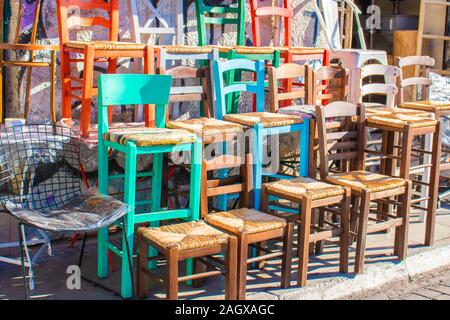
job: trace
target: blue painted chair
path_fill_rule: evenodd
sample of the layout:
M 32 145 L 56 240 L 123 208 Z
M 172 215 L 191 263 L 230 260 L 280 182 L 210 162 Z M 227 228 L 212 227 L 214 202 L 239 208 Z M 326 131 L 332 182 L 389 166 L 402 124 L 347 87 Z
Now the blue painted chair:
M 98 149 L 98 160 L 99 164 L 98 181 L 99 191 L 104 194 L 108 194 L 108 186 L 110 181 L 114 179 L 124 179 L 124 202 L 128 204 L 130 208 L 126 217 L 125 233 L 130 245 L 129 251 L 133 253 L 134 225 L 149 222 L 151 226 L 158 227 L 160 220 L 177 219 L 183 219 L 190 221 L 199 220 L 199 210 L 200 182 L 202 155 L 202 141 L 195 134 L 182 130 L 165 128 L 167 107 L 172 80 L 172 75 L 110 74 L 99 76 Z M 191 151 L 191 163 L 189 207 L 184 209 L 164 210 L 161 207 L 163 153 L 180 152 Z M 112 129 L 108 129 L 108 107 L 122 105 L 155 105 L 155 122 L 156 128 L 149 128 L 145 127 Z M 126 262 L 127 252 L 124 236 L 122 249 L 118 248 L 108 241 L 108 228 L 102 228 L 98 234 L 98 276 L 102 278 L 106 277 L 108 272 L 108 264 L 107 253 L 108 249 L 119 255 L 123 261 L 122 265 L 121 296 L 126 298 L 132 295 L 131 271 Z M 110 175 L 108 168 L 108 148 L 125 154 L 125 174 Z M 151 176 L 151 200 L 136 201 L 136 179 Z M 153 154 L 153 167 L 151 172 L 137 172 L 136 164 L 138 155 L 148 155 Z M 137 208 L 143 207 L 145 211 L 150 205 L 150 212 L 138 212 Z M 155 249 L 151 247 L 149 256 L 155 255 Z M 188 264 L 188 273 L 192 272 L 192 264 Z
M 300 176 L 308 176 L 309 123 L 309 119 L 304 119 L 297 116 L 276 113 L 264 112 L 264 61 L 260 60 L 256 61 L 241 59 L 236 59 L 223 62 L 218 61 L 214 61 L 213 66 L 214 82 L 216 94 L 216 100 L 215 111 L 217 119 L 237 123 L 242 125 L 249 129 L 246 132 L 251 134 L 251 139 L 252 143 L 250 147 L 252 151 L 254 162 L 254 205 L 256 209 L 260 209 L 260 195 L 263 176 L 267 176 L 277 178 L 286 178 L 293 177 L 273 172 L 268 172 L 263 170 L 263 164 L 264 140 L 269 136 L 273 138 L 277 135 L 281 134 L 298 132 L 300 135 Z M 256 94 L 256 112 L 233 114 L 227 114 L 226 101 L 226 96 L 229 94 L 247 92 Z M 256 82 L 234 82 L 230 84 L 225 83 L 225 76 L 227 72 L 238 69 L 256 73 Z M 279 162 L 278 155 L 273 160 Z

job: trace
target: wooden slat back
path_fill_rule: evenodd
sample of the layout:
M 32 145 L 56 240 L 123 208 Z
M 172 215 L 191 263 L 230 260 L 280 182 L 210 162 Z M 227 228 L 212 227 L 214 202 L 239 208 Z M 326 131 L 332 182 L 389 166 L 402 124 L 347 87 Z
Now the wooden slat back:
M 59 28 L 59 34 L 61 45 L 70 40 L 69 37 L 69 29 L 77 27 L 87 27 L 100 26 L 106 28 L 108 31 L 108 41 L 118 41 L 119 8 L 119 0 L 111 0 L 108 2 L 100 0 L 91 0 L 87 1 L 79 0 L 57 0 L 57 9 Z M 99 11 L 106 14 L 108 18 L 99 15 L 91 17 L 82 17 L 82 11 L 97 12 Z M 75 14 L 70 16 L 70 13 L 75 10 Z
M 356 170 L 362 170 L 364 162 L 365 136 L 364 132 L 365 108 L 363 104 L 357 105 L 345 102 L 334 102 L 324 106 L 316 106 L 316 114 L 318 131 L 320 162 L 320 173 L 323 180 L 329 173 L 330 162 L 337 161 L 341 171 Z
M 408 87 L 413 87 L 413 101 L 417 101 L 417 90 L 421 87 L 421 100 L 428 100 L 430 87 L 432 85 L 432 81 L 429 76 L 431 69 L 435 67 L 435 61 L 432 57 L 426 56 L 410 56 L 408 57 L 396 57 L 396 61 L 398 66 L 403 69 L 404 68 L 414 66 L 418 72 L 418 76 L 407 78 L 402 78 L 400 82 L 399 81 L 400 93 L 398 99 L 399 104 L 404 102 L 404 89 Z
M 204 102 L 200 104 L 203 109 L 201 113 L 206 117 L 211 118 L 212 96 L 210 76 L 210 71 L 209 67 L 198 68 L 187 66 L 178 66 L 167 70 L 163 68 L 159 68 L 156 70 L 157 74 L 171 74 L 173 81 L 169 100 L 171 103 L 180 102 Z M 193 84 L 187 83 L 184 81 L 191 81 L 196 82 Z
M 280 107 L 280 102 L 288 100 L 303 99 L 305 104 L 310 104 L 311 100 L 310 94 L 311 88 L 312 69 L 304 65 L 300 65 L 292 63 L 287 63 L 277 68 L 273 67 L 269 67 L 268 74 L 269 72 L 269 91 L 271 112 L 276 112 Z M 300 82 L 299 78 L 303 80 L 303 86 L 293 86 L 291 82 Z M 280 89 L 280 83 L 284 84 Z
M 324 66 L 313 72 L 313 78 L 311 82 L 312 90 L 312 97 L 316 97 L 316 101 L 312 101 L 313 104 L 322 105 L 336 101 L 346 101 L 349 88 L 348 84 L 349 74 L 347 68 Z

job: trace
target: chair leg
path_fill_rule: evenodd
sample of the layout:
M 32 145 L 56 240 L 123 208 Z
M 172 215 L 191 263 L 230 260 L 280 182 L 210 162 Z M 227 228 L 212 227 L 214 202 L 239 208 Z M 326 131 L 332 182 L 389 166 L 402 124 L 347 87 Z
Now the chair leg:
M 323 228 L 324 226 L 325 216 L 325 212 L 324 208 L 319 208 L 318 211 L 319 211 L 318 220 L 318 226 L 319 228 Z M 315 254 L 322 254 L 323 252 L 323 241 L 317 241 L 315 245 Z
M 402 225 L 397 227 L 395 230 L 395 235 L 394 254 L 398 255 L 400 261 L 404 260 L 407 256 L 408 246 L 408 234 L 410 215 L 411 196 L 412 190 L 412 184 L 409 180 L 405 193 L 401 197 L 401 208 L 397 208 L 397 216 L 402 218 Z
M 238 275 L 238 269 L 237 265 L 238 261 L 237 253 L 238 247 L 237 238 L 231 235 L 228 240 L 228 247 L 226 255 L 226 265 L 227 271 L 225 279 L 225 300 L 237 300 L 238 280 L 239 280 Z
M 90 129 L 90 122 L 91 104 L 93 92 L 93 83 L 94 63 L 95 49 L 92 45 L 87 45 L 84 51 L 84 74 L 83 78 L 82 91 L 82 107 L 80 117 L 80 126 L 81 136 L 84 138 L 88 138 Z
M 359 219 L 359 223 L 357 237 L 356 255 L 355 260 L 355 273 L 364 273 L 364 262 L 366 243 L 368 222 L 370 201 L 370 193 L 362 190 L 361 198 L 361 202 Z
M 348 273 L 349 256 L 350 236 L 350 206 L 351 198 L 350 193 L 345 196 L 342 202 L 342 210 L 340 223 L 341 227 L 340 246 L 340 273 Z
M 238 240 L 238 281 L 237 285 L 238 293 L 238 300 L 246 300 L 246 284 L 247 270 L 248 248 L 248 242 L 247 237 L 244 233 Z
M 87 236 L 87 233 L 85 233 L 83 234 L 82 245 L 79 258 L 78 265 L 81 271 L 82 264 L 85 248 Z
M 109 227 L 105 227 L 98 230 L 97 257 L 97 274 L 99 278 L 103 278 L 107 277 L 109 268 L 108 257 L 108 245 L 107 247 Z M 109 179 L 108 177 L 109 173 L 108 160 L 108 149 L 105 145 L 103 139 L 100 139 L 98 143 L 98 188 L 99 192 L 106 195 L 108 192 Z
M 305 286 L 307 279 L 307 274 L 309 254 L 309 241 L 311 225 L 311 218 L 312 214 L 311 205 L 311 199 L 305 196 L 302 200 L 300 216 L 300 222 L 298 234 L 298 286 Z
M 194 273 L 197 274 L 201 273 L 206 272 L 208 268 L 207 267 L 203 262 L 202 264 L 201 258 L 194 258 Z M 204 278 L 200 278 L 198 279 L 192 280 L 192 286 L 195 288 L 197 288 L 203 285 L 204 281 Z
M 166 295 L 168 300 L 178 300 L 178 272 L 179 274 L 178 267 L 178 248 L 169 248 L 166 255 L 167 259 L 167 268 L 166 291 Z
M 23 224 L 21 223 L 18 224 L 19 246 L 21 259 L 21 263 L 22 277 L 24 289 L 25 297 L 26 300 L 29 300 L 29 293 L 26 278 L 26 271 L 24 257 L 24 252 L 23 247 L 24 243 L 22 235 L 22 228 Z
M 71 97 L 70 95 L 71 91 L 70 68 L 70 52 L 61 52 L 61 71 L 62 93 L 62 117 L 65 118 L 71 119 L 72 115 Z
M 128 268 L 130 272 L 130 276 L 132 292 L 132 298 L 135 297 L 134 279 L 133 266 L 132 259 L 133 253 L 131 248 L 130 247 L 129 240 L 126 234 L 124 234 L 123 237 L 125 240 L 125 245 L 127 256 L 127 260 Z M 125 215 L 122 219 L 124 233 L 126 229 L 127 231 L 126 217 L 125 219 Z
M 292 222 L 288 222 L 285 233 L 283 241 L 283 254 L 282 261 L 281 284 L 281 288 L 290 288 L 290 283 L 292 263 L 293 238 L 293 233 L 294 225 Z
M 137 262 L 138 269 L 137 272 L 137 296 L 142 299 L 147 297 L 149 289 L 148 286 L 148 278 L 144 270 L 147 270 L 148 266 L 148 246 L 149 246 L 147 242 L 143 240 L 142 236 L 138 233 L 138 240 L 137 238 L 139 251 Z

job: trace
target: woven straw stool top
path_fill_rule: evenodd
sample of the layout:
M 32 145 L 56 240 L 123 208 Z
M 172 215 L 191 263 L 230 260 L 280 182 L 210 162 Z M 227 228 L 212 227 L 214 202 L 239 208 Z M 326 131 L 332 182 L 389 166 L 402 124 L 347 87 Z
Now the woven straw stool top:
M 420 110 L 432 112 L 439 111 L 450 111 L 450 101 L 417 101 L 413 102 L 407 102 L 400 104 L 400 108 L 404 108 L 416 110 Z
M 320 54 L 324 54 L 325 50 L 324 48 L 306 47 L 289 47 L 288 49 L 290 53 L 298 55 L 305 55 Z
M 241 233 L 253 234 L 283 228 L 287 225 L 286 221 L 284 219 L 267 214 L 253 209 L 242 208 L 240 209 L 209 214 L 204 218 L 207 223 L 224 230 L 233 234 L 243 234 Z
M 360 192 L 363 190 L 374 192 L 378 192 L 390 190 L 400 187 L 406 186 L 406 180 L 399 178 L 395 178 L 387 176 L 366 171 L 352 171 L 354 172 L 331 174 L 327 177 L 327 181 L 338 185 L 350 187 L 353 190 Z
M 209 46 L 198 46 L 178 45 L 165 45 L 163 46 L 155 46 L 155 49 L 159 49 L 163 48 L 165 49 L 167 53 L 188 53 L 186 54 L 193 53 L 209 53 L 213 52 L 214 48 L 215 47 Z
M 218 135 L 234 134 L 238 133 L 243 132 L 243 127 L 239 124 L 219 120 L 212 118 L 207 118 L 204 117 L 195 119 L 170 121 L 165 125 L 169 128 L 176 129 L 184 129 L 197 134 L 197 135 L 202 136 L 210 137 Z
M 303 118 L 296 116 L 276 113 L 262 112 L 249 112 L 251 113 L 230 114 L 224 115 L 224 120 L 250 127 L 254 126 L 256 124 L 262 124 L 265 128 L 291 125 L 303 123 Z
M 279 108 L 277 112 L 281 114 L 284 114 L 298 116 L 304 118 L 315 118 L 315 106 L 313 105 L 294 105 L 290 106 Z
M 141 50 L 145 49 L 146 45 L 144 44 L 127 42 L 111 41 L 69 41 L 65 43 L 65 46 L 69 48 L 80 49 L 84 49 L 88 45 L 92 45 L 97 50 Z
M 310 197 L 312 200 L 316 200 L 330 198 L 336 196 L 343 195 L 346 191 L 340 186 L 334 185 L 316 180 L 311 178 L 305 177 L 300 177 L 295 179 L 285 180 L 281 180 L 265 184 L 266 190 L 269 193 L 274 192 L 279 194 L 283 194 L 287 196 L 292 197 L 300 201 L 306 196 Z
M 431 127 L 436 125 L 437 121 L 430 118 L 431 114 L 424 112 L 413 110 L 398 108 L 367 108 L 366 111 L 367 120 L 367 124 L 372 125 L 382 125 L 390 127 L 398 128 L 402 128 L 406 125 L 410 125 L 415 128 Z
M 161 128 L 151 128 L 142 127 L 138 128 L 123 128 L 111 129 L 103 135 L 105 140 L 125 145 L 128 142 L 133 142 L 138 146 L 144 147 L 147 146 L 170 145 L 190 143 L 194 142 L 198 136 L 185 130 Z
M 228 235 L 208 225 L 202 221 L 194 221 L 153 228 L 138 228 L 138 234 L 142 235 L 143 239 L 154 243 L 165 249 L 176 247 L 180 251 L 210 247 L 227 243 L 228 239 Z

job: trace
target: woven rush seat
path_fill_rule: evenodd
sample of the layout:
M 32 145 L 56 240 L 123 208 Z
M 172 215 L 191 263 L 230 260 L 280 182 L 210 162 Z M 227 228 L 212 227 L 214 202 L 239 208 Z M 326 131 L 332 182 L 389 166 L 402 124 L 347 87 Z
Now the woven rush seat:
M 169 128 L 174 129 L 183 129 L 195 133 L 200 136 L 210 136 L 222 134 L 222 135 L 239 133 L 243 131 L 243 127 L 239 124 L 219 120 L 212 118 L 208 118 L 202 117 L 202 118 L 183 120 L 170 121 L 165 125 Z
M 196 135 L 185 130 L 161 128 L 152 128 L 143 127 L 139 128 L 122 128 L 112 129 L 103 135 L 105 140 L 125 145 L 128 141 L 133 142 L 138 146 L 144 147 L 147 146 L 170 145 L 190 143 L 194 142 L 197 137 Z
M 450 101 L 416 101 L 414 102 L 405 102 L 403 103 L 398 107 L 403 108 L 417 110 L 421 110 L 430 112 L 441 111 L 450 111 Z
M 217 245 L 226 244 L 228 240 L 228 235 L 225 233 L 210 226 L 202 221 L 191 221 L 193 222 L 188 222 L 153 228 L 138 228 L 138 234 L 142 235 L 144 239 L 148 240 L 156 244 L 165 249 L 170 248 L 177 247 L 179 251 L 212 247 Z
M 244 233 L 251 234 L 284 228 L 287 224 L 285 220 L 253 209 L 243 208 L 232 210 L 208 214 L 204 219 L 208 224 L 227 231 L 233 234 L 240 234 Z
M 421 112 L 414 110 L 405 109 L 397 108 L 366 108 L 367 121 L 368 125 L 382 125 L 397 128 L 402 128 L 406 125 L 410 125 L 415 128 L 431 127 L 436 125 L 437 121 L 430 118 L 431 114 L 425 112 Z
M 283 49 L 282 47 L 261 47 L 239 46 L 225 46 L 213 45 L 209 47 L 216 48 L 221 52 L 229 52 L 230 50 L 234 50 L 239 54 L 273 54 L 276 50 Z
M 167 53 L 209 53 L 213 52 L 214 48 L 215 47 L 209 46 L 198 46 L 178 45 L 165 45 L 163 46 L 155 46 L 155 48 L 163 48 L 165 49 Z
M 300 177 L 295 179 L 287 180 L 281 180 L 265 184 L 266 189 L 269 193 L 273 192 L 286 195 L 292 197 L 301 201 L 305 194 L 313 200 L 324 199 L 342 195 L 345 193 L 345 189 L 340 186 L 330 184 L 306 177 Z
M 278 109 L 277 113 L 291 115 L 302 117 L 311 118 L 315 118 L 315 106 L 313 105 L 291 105 L 293 106 L 289 106 Z
M 65 47 L 76 49 L 84 49 L 85 45 L 90 45 L 94 46 L 96 50 L 141 50 L 145 49 L 146 45 L 144 44 L 127 42 L 111 41 L 69 41 L 65 43 Z
M 326 50 L 322 48 L 308 47 L 289 47 L 288 49 L 290 53 L 298 55 L 304 55 L 319 54 L 323 54 L 325 51 Z
M 298 124 L 303 123 L 303 119 L 301 117 L 276 113 L 262 112 L 249 112 L 251 113 L 230 114 L 224 115 L 224 120 L 232 122 L 251 127 L 258 123 L 262 124 L 264 128 L 283 126 Z
M 406 181 L 404 179 L 396 178 L 391 177 L 366 171 L 352 171 L 354 172 L 330 174 L 327 178 L 327 181 L 334 184 L 350 187 L 353 190 L 360 192 L 363 190 L 366 190 L 372 192 L 378 192 L 390 190 L 401 187 L 406 185 Z

